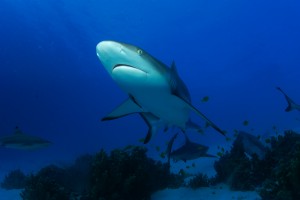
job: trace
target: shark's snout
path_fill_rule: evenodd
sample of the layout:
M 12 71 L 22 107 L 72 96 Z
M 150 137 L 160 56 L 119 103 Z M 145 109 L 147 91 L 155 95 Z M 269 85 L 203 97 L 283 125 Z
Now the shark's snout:
M 103 65 L 108 71 L 110 74 L 112 71 L 114 66 L 119 63 L 120 58 L 123 58 L 125 54 L 124 49 L 124 48 L 121 43 L 120 43 L 113 41 L 103 41 L 99 43 L 98 43 L 96 47 L 96 53 L 99 59 Z
M 99 43 L 98 43 L 96 47 L 96 53 L 99 59 L 101 60 L 101 57 L 105 54 L 107 54 L 107 50 L 109 47 L 109 43 L 107 41 L 103 41 Z
M 122 44 L 114 41 L 101 41 L 101 42 L 97 44 L 96 49 L 97 54 L 100 59 L 101 57 L 101 56 L 105 54 L 106 56 L 111 53 L 114 52 L 114 53 L 121 52 L 122 52 L 123 46 L 122 48 Z

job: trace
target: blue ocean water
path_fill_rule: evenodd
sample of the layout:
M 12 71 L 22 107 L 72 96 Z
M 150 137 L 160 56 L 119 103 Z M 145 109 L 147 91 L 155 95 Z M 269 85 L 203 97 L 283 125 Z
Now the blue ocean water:
M 219 126 L 231 134 L 234 129 L 244 129 L 255 134 L 268 134 L 274 125 L 281 131 L 300 127 L 299 122 L 300 115 L 296 111 L 289 113 L 284 112 L 286 105 L 285 98 L 274 87 L 279 86 L 296 101 L 300 103 L 299 83 L 300 71 L 300 23 L 300 2 L 295 0 L 279 1 L 240 0 L 166 1 L 153 0 L 149 1 L 95 0 L 68 0 L 46 1 L 34 0 L 2 0 L 0 4 L 0 62 L 0 135 L 13 134 L 15 126 L 19 126 L 26 133 L 43 137 L 53 142 L 51 147 L 33 152 L 25 152 L 9 149 L 0 148 L 0 156 L 3 163 L 7 162 L 17 168 L 27 164 L 40 166 L 40 162 L 67 162 L 84 153 L 93 153 L 103 148 L 107 151 L 130 144 L 140 144 L 138 140 L 146 135 L 147 127 L 138 115 L 105 122 L 99 120 L 128 97 L 109 76 L 97 58 L 95 50 L 97 43 L 103 40 L 116 40 L 140 46 L 155 57 L 168 65 L 174 60 L 180 75 L 190 90 L 193 104 Z M 212 129 L 207 129 L 205 135 L 189 132 L 190 137 L 208 145 L 223 143 L 225 139 Z M 147 146 L 165 146 L 165 142 L 171 137 L 172 133 L 166 134 L 159 132 Z M 192 116 L 193 120 L 203 125 L 204 121 L 196 116 Z M 205 96 L 209 96 L 209 101 L 205 103 L 200 101 Z M 246 128 L 242 123 L 246 120 L 250 122 Z

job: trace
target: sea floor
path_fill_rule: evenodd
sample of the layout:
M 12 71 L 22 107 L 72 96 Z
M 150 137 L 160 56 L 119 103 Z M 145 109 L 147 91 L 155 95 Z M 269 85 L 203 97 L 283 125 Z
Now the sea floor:
M 188 200 L 222 200 L 226 199 L 235 200 L 260 200 L 261 198 L 258 194 L 257 192 L 253 191 L 244 192 L 240 191 L 231 191 L 228 186 L 224 184 L 220 184 L 220 185 L 209 187 L 205 187 L 197 189 L 184 188 L 184 187 L 176 189 L 167 189 L 160 191 L 157 192 L 152 195 L 152 200 L 183 200 L 181 199 Z
M 19 190 L 13 189 L 15 190 L 10 190 L 0 189 L 0 194 L 1 200 L 21 200 L 20 193 L 23 190 Z
M 261 200 L 260 196 L 255 192 L 251 192 L 231 191 L 227 185 L 221 183 L 221 185 L 210 187 L 205 187 L 194 190 L 189 188 L 167 189 L 157 192 L 152 195 L 152 200 L 183 200 L 181 199 L 188 200 L 222 200 L 226 199 L 235 200 Z M 20 193 L 23 190 L 8 190 L 0 189 L 0 196 L 2 200 L 21 200 Z
M 194 189 L 182 187 L 177 189 L 166 189 L 156 192 L 152 196 L 151 200 L 203 200 L 221 200 L 225 199 L 236 200 L 257 200 L 261 199 L 257 192 L 253 191 L 246 192 L 236 191 L 231 191 L 228 185 L 224 184 L 220 184 L 220 185 L 208 187 L 203 187 L 198 189 Z M 196 160 L 187 162 L 186 163 L 182 162 L 172 163 L 171 171 L 177 174 L 180 169 L 185 169 L 186 173 L 193 174 L 202 173 L 206 174 L 210 177 L 215 175 L 215 171 L 213 165 L 216 159 L 212 158 L 201 158 Z M 25 172 L 33 172 L 38 171 L 40 167 L 36 166 L 46 166 L 47 164 L 51 164 L 51 162 L 44 162 L 38 163 L 31 163 L 33 164 L 25 163 L 12 163 L 8 164 L 5 168 L 3 167 L 0 168 L 0 183 L 7 173 L 12 169 L 19 169 L 23 170 L 26 165 Z M 22 200 L 19 193 L 23 190 L 7 190 L 0 188 L 0 200 Z M 212 151 L 217 151 L 217 147 L 211 147 Z M 193 164 L 196 167 L 192 167 Z M 187 170 L 187 165 L 189 167 Z

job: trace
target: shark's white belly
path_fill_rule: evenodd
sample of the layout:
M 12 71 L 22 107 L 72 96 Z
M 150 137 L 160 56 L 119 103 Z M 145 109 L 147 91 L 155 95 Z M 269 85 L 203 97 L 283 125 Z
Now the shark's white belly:
M 175 125 L 183 129 L 187 128 L 186 127 L 186 122 L 188 121 L 189 117 L 189 111 L 187 107 L 185 107 L 181 100 L 177 97 L 169 93 L 153 92 L 146 91 L 143 93 L 138 94 L 140 95 L 135 96 L 136 100 L 142 107 L 144 109 L 148 112 L 150 112 L 162 120 L 168 125 Z
M 150 112 L 168 125 L 174 125 L 184 129 L 189 118 L 189 110 L 179 97 L 171 94 L 170 84 L 164 76 L 159 73 L 155 74 L 149 74 L 137 69 L 130 67 L 117 67 L 113 71 L 112 77 L 124 91 L 134 98 L 135 100 L 142 108 L 145 112 Z

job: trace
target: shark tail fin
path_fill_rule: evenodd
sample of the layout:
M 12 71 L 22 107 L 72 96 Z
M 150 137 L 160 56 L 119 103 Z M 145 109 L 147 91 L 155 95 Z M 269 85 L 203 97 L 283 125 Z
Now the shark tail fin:
M 289 112 L 293 110 L 296 106 L 296 105 L 292 99 L 279 87 L 276 87 L 276 89 L 280 91 L 284 96 L 288 104 L 288 105 L 285 110 L 287 112 Z

